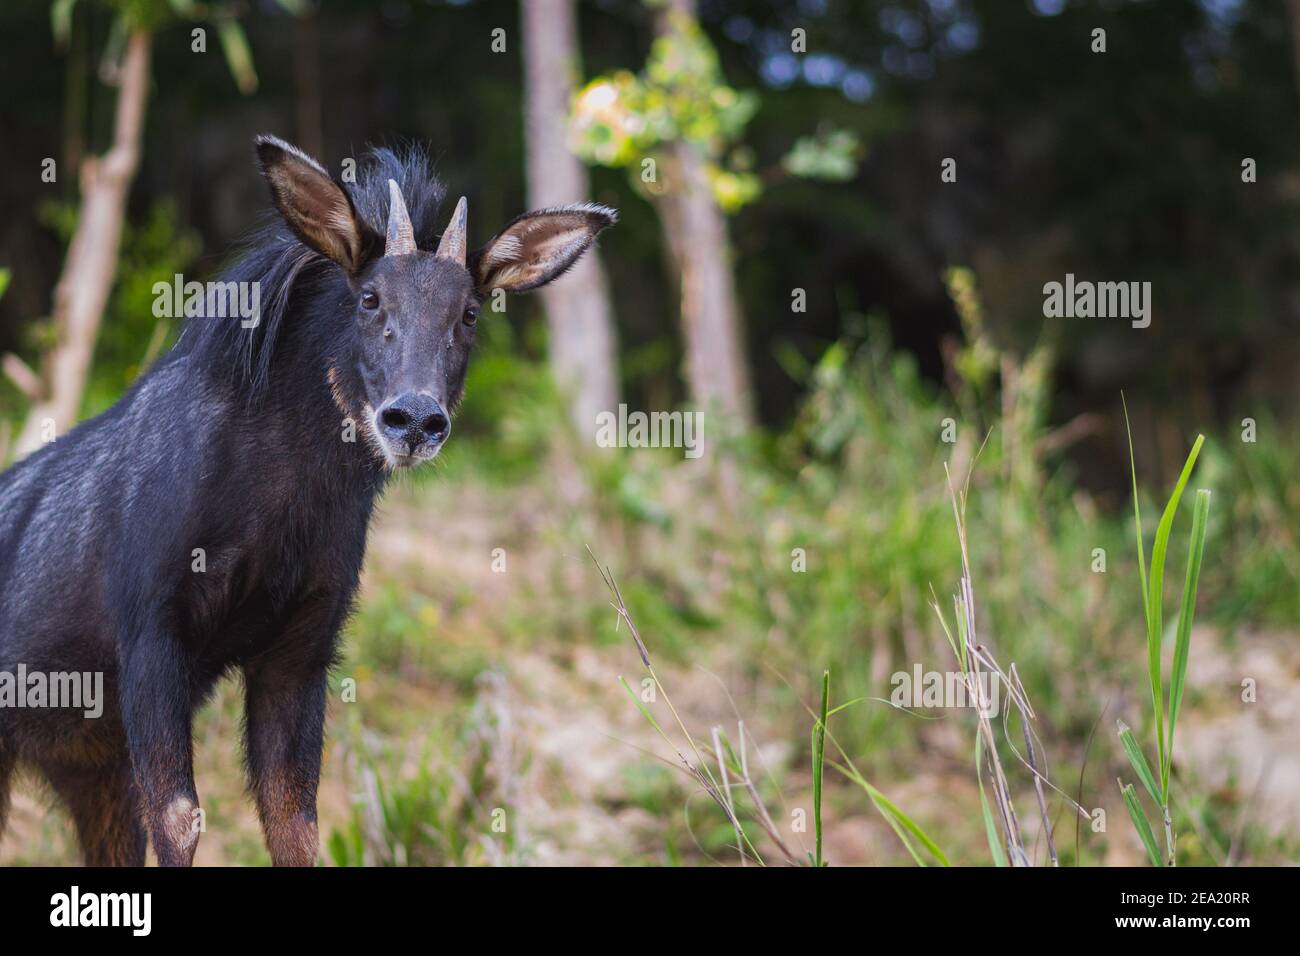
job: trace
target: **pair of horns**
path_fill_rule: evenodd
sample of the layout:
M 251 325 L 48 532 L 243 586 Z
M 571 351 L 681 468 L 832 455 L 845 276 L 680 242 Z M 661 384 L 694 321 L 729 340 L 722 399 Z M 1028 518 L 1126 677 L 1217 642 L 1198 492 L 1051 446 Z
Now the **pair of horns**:
M 411 254 L 417 251 L 413 227 L 401 192 L 396 182 L 389 179 L 390 206 L 386 232 L 385 256 L 395 256 Z M 467 200 L 462 195 L 457 204 L 448 227 L 443 233 L 435 253 L 436 257 L 452 260 L 463 267 L 466 263 Z

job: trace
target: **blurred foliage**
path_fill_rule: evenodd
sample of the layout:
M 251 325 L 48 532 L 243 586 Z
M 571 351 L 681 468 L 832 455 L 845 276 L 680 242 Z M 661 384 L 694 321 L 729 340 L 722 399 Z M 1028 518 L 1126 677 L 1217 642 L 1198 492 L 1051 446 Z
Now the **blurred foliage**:
M 685 142 L 698 146 L 710 161 L 706 171 L 716 200 L 726 212 L 733 213 L 759 197 L 764 183 L 752 169 L 752 151 L 740 146 L 745 128 L 759 108 L 759 97 L 754 91 L 739 91 L 726 84 L 715 49 L 695 19 L 676 13 L 668 15 L 670 29 L 654 39 L 645 68 L 638 75 L 624 69 L 592 80 L 574 95 L 570 125 L 571 147 L 587 161 L 613 167 L 632 167 L 632 182 L 651 194 L 642 165 L 648 158 L 662 164 L 666 158 L 654 155 L 670 143 Z M 854 177 L 859 146 L 856 136 L 848 130 L 835 130 L 816 137 L 802 137 L 781 164 L 791 175 L 845 182 Z
M 139 224 L 129 222 L 124 226 L 116 280 L 102 324 L 83 407 L 87 417 L 108 408 L 178 333 L 177 320 L 154 318 L 155 283 L 172 281 L 175 274 L 184 274 L 198 257 L 202 242 L 196 231 L 180 227 L 174 202 L 164 199 L 154 204 Z M 66 243 L 70 241 L 76 225 L 77 208 L 70 203 L 51 201 L 41 209 L 42 222 Z M 42 351 L 53 344 L 54 331 L 48 319 L 29 326 L 32 347 Z
M 915 661 L 942 660 L 942 645 L 929 601 L 952 592 L 961 567 L 944 464 L 955 487 L 968 482 L 970 544 L 982 631 L 999 660 L 1013 661 L 1043 719 L 1071 748 L 1083 745 L 1102 702 L 1140 684 L 1140 636 L 1128 625 L 1143 613 L 1126 517 L 1107 513 L 1076 486 L 1073 467 L 1050 447 L 1045 398 L 1051 387 L 1052 352 L 1044 346 L 1022 361 L 982 339 L 965 343 L 958 367 L 969 371 L 952 394 L 925 382 L 911 357 L 893 350 L 881 321 L 863 317 L 864 335 L 831 346 L 809 372 L 809 395 L 790 430 L 746 457 L 744 509 L 697 512 L 670 498 L 689 464 L 646 454 L 599 462 L 601 500 L 626 503 L 607 514 L 638 530 L 622 532 L 638 571 L 621 579 L 628 601 L 651 648 L 689 660 L 711 630 L 728 646 L 745 634 L 738 661 L 759 682 L 831 667 L 837 700 L 888 697 L 888 674 Z M 1209 535 L 1216 551 L 1202 578 L 1201 603 L 1208 618 L 1225 628 L 1296 625 L 1300 485 L 1294 471 L 1294 440 L 1247 445 L 1230 433 L 1209 444 L 1199 481 L 1236 505 L 1215 517 Z M 917 733 L 913 720 L 880 703 L 859 708 L 837 733 L 853 757 L 899 772 L 891 748 Z M 976 337 L 981 304 L 966 271 L 950 276 Z M 1157 516 L 1155 501 L 1167 489 L 1148 481 L 1142 512 Z M 1170 554 L 1186 553 L 1185 528 L 1175 531 Z M 952 445 L 940 438 L 949 419 L 959 423 Z M 1093 570 L 1098 548 L 1105 552 L 1105 573 Z
M 525 334 L 519 334 L 506 316 L 486 310 L 479 326 L 479 336 L 467 379 L 465 398 L 455 420 L 458 433 L 490 439 L 482 445 L 481 455 L 489 457 L 496 480 L 517 481 L 535 475 L 545 459 L 559 421 L 563 421 L 563 407 L 547 366 L 541 358 L 545 353 L 545 324 L 540 322 L 524 325 Z
M 1060 327 L 1048 420 L 1058 425 L 1088 411 L 1114 418 L 1121 386 L 1136 409 L 1148 404 L 1181 431 L 1272 412 L 1284 426 L 1294 416 L 1288 369 L 1299 357 L 1292 294 L 1300 213 L 1293 188 L 1300 151 L 1290 25 L 1283 0 L 1043 6 L 979 0 L 913 4 L 886 0 L 840 4 L 730 0 L 702 3 L 696 37 L 657 38 L 654 11 L 638 0 L 612 0 L 580 7 L 583 61 L 613 113 L 586 128 L 622 163 L 657 152 L 649 138 L 690 134 L 707 138 L 719 200 L 736 213 L 732 237 L 756 391 L 764 422 L 787 426 L 807 381 L 786 371 L 793 354 L 809 364 L 845 335 L 855 312 L 877 312 L 929 381 L 948 375 L 943 342 L 961 328 L 942 276 L 956 262 L 973 266 L 990 301 L 989 338 L 1025 355 L 1041 335 L 1041 284 L 1065 274 L 1151 281 L 1156 292 L 1154 324 L 1140 336 L 1120 323 L 1070 322 Z M 103 146 L 110 134 L 115 90 L 97 80 L 94 62 L 111 59 L 122 13 L 159 19 L 143 166 L 132 191 L 132 221 L 165 197 L 175 201 L 179 227 L 198 231 L 214 255 L 245 232 L 267 205 L 248 153 L 251 136 L 268 130 L 313 142 L 330 169 L 371 141 L 429 141 L 450 186 L 471 193 L 471 228 L 481 239 L 524 208 L 521 76 L 515 0 L 222 4 L 157 0 L 0 4 L 0 44 L 26 95 L 0 103 L 7 150 L 0 260 L 14 270 L 10 291 L 0 302 L 0 347 L 37 364 L 27 325 L 47 311 L 64 252 L 36 214 L 52 195 L 75 196 L 76 174 L 62 164 Z M 627 395 L 644 408 L 680 401 L 679 343 L 662 318 L 674 307 L 657 216 L 634 201 L 640 178 L 599 164 L 592 170 L 592 197 L 621 208 L 621 225 L 601 239 L 616 299 Z M 236 13 L 257 71 L 257 101 L 240 95 L 211 23 L 187 19 Z M 1080 480 L 1097 488 L 1124 454 L 1118 428 L 1103 443 L 1079 447 Z M 59 182 L 34 188 L 28 176 L 47 156 L 61 160 Z M 1108 31 L 1109 51 L 1101 58 L 1078 39 L 1099 25 Z M 209 26 L 209 55 L 194 54 L 186 28 L 191 23 Z M 511 36 L 505 54 L 486 54 L 493 28 Z M 791 319 L 789 293 L 808 290 L 808 311 Z M 939 182 L 942 158 L 957 160 L 957 183 Z M 1258 163 L 1258 182 L 1241 182 L 1243 156 Z M 52 15 L 70 42 L 49 47 Z M 806 33 L 806 54 L 791 50 L 794 29 Z M 1171 400 L 1179 387 L 1192 387 L 1194 401 Z M 0 401 L 11 411 L 14 393 L 0 385 Z M 626 91 L 637 111 L 620 109 Z
M 739 139 L 758 106 L 758 96 L 752 92 L 738 92 L 724 83 L 715 51 L 695 21 L 675 16 L 673 32 L 656 38 L 644 72 L 640 76 L 624 70 L 607 77 L 596 77 L 574 96 L 573 133 L 577 150 L 592 161 L 612 166 L 627 166 L 661 144 L 682 140 L 702 146 L 713 155 Z
M 96 3 L 115 14 L 102 59 L 106 72 L 110 75 L 125 45 L 127 34 L 134 30 L 154 31 L 176 22 L 210 24 L 215 28 L 221 51 L 240 92 L 249 95 L 257 90 L 258 80 L 248 39 L 237 17 L 245 11 L 243 5 L 236 2 L 201 2 L 197 0 L 82 0 Z M 50 5 L 51 28 L 54 38 L 61 47 L 66 47 L 71 40 L 74 12 L 79 0 L 54 0 Z M 304 15 L 309 0 L 278 0 L 280 6 L 289 14 Z
M 324 836 L 325 850 L 334 866 L 438 866 L 514 862 L 513 830 L 508 826 L 498 836 L 494 831 L 494 814 L 502 814 L 492 775 L 492 730 L 489 718 L 481 708 L 474 709 L 460 734 L 429 735 L 422 744 L 391 745 L 365 731 L 356 719 L 346 722 L 346 761 L 353 784 L 351 815 L 347 823 Z
M 155 283 L 171 282 L 176 274 L 186 275 L 199 256 L 202 241 L 197 233 L 180 225 L 175 203 L 160 199 L 137 224 L 128 224 L 124 230 L 117 279 L 97 344 L 93 370 L 85 402 L 88 414 L 95 414 L 111 405 L 157 355 L 170 345 L 180 330 L 180 319 L 154 317 Z
M 1216 489 L 1215 508 L 1211 508 L 1210 540 L 1226 538 L 1234 543 L 1228 560 L 1208 562 L 1203 572 L 1205 585 L 1223 597 L 1213 608 L 1220 623 L 1232 627 L 1250 622 L 1292 629 L 1300 622 L 1300 483 L 1295 472 L 1300 453 L 1294 433 L 1289 433 L 1273 418 L 1256 423 L 1261 437 L 1254 442 L 1242 442 L 1239 434 L 1226 433 L 1222 442 L 1207 446 L 1201 468 Z
M 459 691 L 468 691 L 490 662 L 490 656 L 480 646 L 451 639 L 433 640 L 447 629 L 448 621 L 473 600 L 473 594 L 449 595 L 431 587 L 417 575 L 379 581 L 347 625 L 349 661 L 352 665 L 392 675 L 412 684 L 447 683 Z
M 683 141 L 700 146 L 711 160 L 708 171 L 715 198 L 726 211 L 733 211 L 758 197 L 762 185 L 755 174 L 722 162 L 727 151 L 741 139 L 745 127 L 758 107 L 758 96 L 752 92 L 739 92 L 724 83 L 715 49 L 694 20 L 680 15 L 670 16 L 671 30 L 655 39 L 645 68 L 640 75 L 625 70 L 595 78 L 574 95 L 571 124 L 571 144 L 576 153 L 589 161 L 615 167 L 633 166 L 633 181 L 645 188 L 641 163 L 648 157 L 661 163 L 667 160 L 651 155 L 669 143 Z
M 485 481 L 499 481 L 502 501 L 545 501 L 556 538 L 542 537 L 546 587 L 514 584 L 508 605 L 493 607 L 491 629 L 506 646 L 567 655 L 572 634 L 585 654 L 596 643 L 624 647 L 630 667 L 636 654 L 624 630 L 614 629 L 597 580 L 574 584 L 564 554 L 579 562 L 584 541 L 615 568 L 625 599 L 658 667 L 722 667 L 741 714 L 779 735 L 786 752 L 803 755 L 812 681 L 825 666 L 833 669 L 833 701 L 869 698 L 844 714 L 835 736 L 864 771 L 891 782 L 929 773 L 942 726 L 901 713 L 887 705 L 891 673 L 915 665 L 946 669 L 946 647 L 929 602 L 947 600 L 961 570 L 945 464 L 955 485 L 968 483 L 970 545 L 982 638 L 1004 664 L 1014 663 L 1038 715 L 1055 782 L 1073 792 L 1080 767 L 1086 766 L 1085 793 L 1109 792 L 1125 758 L 1107 734 L 1087 745 L 1101 712 L 1143 723 L 1142 701 L 1141 602 L 1129 516 L 1105 511 L 1078 483 L 1045 418 L 1054 362 L 1046 345 L 1023 360 L 985 340 L 961 341 L 957 366 L 970 372 L 947 390 L 925 380 L 912 357 L 893 348 L 880 317 L 859 315 L 848 336 L 807 367 L 808 394 L 790 429 L 735 448 L 743 493 L 720 500 L 705 469 L 668 448 L 579 457 L 592 493 L 576 505 L 555 494 L 556 473 L 548 469 L 514 482 L 537 463 L 524 450 L 513 467 L 490 431 L 457 444 L 436 500 L 444 502 Z M 1199 615 L 1219 633 L 1295 627 L 1299 554 L 1294 443 L 1265 420 L 1255 445 L 1224 432 L 1207 443 L 1198 480 L 1226 502 L 1209 528 L 1214 557 L 1203 568 Z M 668 774 L 648 770 L 627 776 L 627 800 L 656 817 L 650 848 L 668 862 L 690 862 L 728 854 L 726 820 L 693 802 L 688 821 L 675 811 L 687 797 Z M 1215 863 L 1239 831 L 1238 853 L 1257 860 L 1282 858 L 1290 845 L 1267 826 L 1238 827 L 1245 793 L 1186 779 L 1188 808 L 1182 811 L 1187 859 Z M 387 638 L 399 653 L 358 636 L 360 657 L 407 667 L 427 638 L 426 624 L 398 621 Z M 970 271 L 958 269 L 948 277 L 973 339 L 983 334 L 987 313 Z M 969 808 L 932 824 L 943 845 L 968 841 L 981 853 L 977 811 Z M 456 659 L 461 627 L 440 617 L 438 655 Z M 1166 487 L 1154 480 L 1143 484 L 1143 513 L 1153 525 Z M 1114 836 L 1089 835 L 1082 860 L 1095 864 Z M 1186 527 L 1179 527 L 1169 553 L 1186 553 Z M 959 422 L 953 443 L 942 440 L 946 418 Z M 570 527 L 571 508 L 597 522 Z M 394 596 L 380 590 L 374 600 L 389 605 Z
M 851 131 L 840 129 L 820 131 L 817 135 L 800 137 L 782 161 L 783 168 L 793 176 L 837 182 L 851 181 L 857 173 L 861 144 Z

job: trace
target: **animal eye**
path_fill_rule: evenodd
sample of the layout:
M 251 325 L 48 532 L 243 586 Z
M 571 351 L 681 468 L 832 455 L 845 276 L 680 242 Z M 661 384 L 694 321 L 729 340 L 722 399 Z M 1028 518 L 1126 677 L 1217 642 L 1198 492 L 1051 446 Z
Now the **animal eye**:
M 361 300 L 361 304 L 363 308 L 370 310 L 378 309 L 379 301 L 377 293 L 370 289 L 362 291 Z
M 479 313 L 479 307 L 475 305 L 466 308 L 463 318 L 464 323 L 468 326 L 474 326 L 477 321 Z

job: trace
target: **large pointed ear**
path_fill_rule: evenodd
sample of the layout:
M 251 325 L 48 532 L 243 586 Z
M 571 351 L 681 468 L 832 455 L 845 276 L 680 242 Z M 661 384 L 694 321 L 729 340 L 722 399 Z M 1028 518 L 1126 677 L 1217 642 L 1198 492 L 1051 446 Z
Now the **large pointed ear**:
M 350 274 L 359 271 L 374 238 L 357 213 L 348 195 L 319 164 L 295 147 L 273 136 L 263 135 L 255 140 L 257 154 L 262 173 L 269 186 L 275 206 L 287 224 L 306 245 L 337 264 Z
M 609 207 L 587 203 L 545 209 L 525 214 L 512 221 L 505 229 L 471 257 L 469 269 L 480 294 L 486 294 L 496 289 L 518 292 L 534 289 L 551 281 L 569 269 L 591 245 L 597 233 L 617 221 L 617 212 Z

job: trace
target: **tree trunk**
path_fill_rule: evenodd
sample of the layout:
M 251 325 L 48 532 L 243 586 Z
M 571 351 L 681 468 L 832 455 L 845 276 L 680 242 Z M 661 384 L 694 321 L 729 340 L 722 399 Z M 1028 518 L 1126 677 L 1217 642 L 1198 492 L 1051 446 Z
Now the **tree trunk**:
M 40 446 L 50 421 L 57 436 L 75 424 L 95 348 L 100 322 L 115 278 L 129 188 L 138 167 L 150 73 L 151 34 L 137 30 L 129 38 L 121 71 L 112 147 L 103 157 L 86 157 L 80 169 L 81 201 L 77 224 L 54 295 L 53 319 L 59 339 L 44 361 L 44 397 L 32 407 L 15 451 L 22 457 Z
M 732 427 L 745 430 L 753 423 L 752 396 L 741 331 L 740 315 L 733 277 L 725 215 L 715 201 L 705 171 L 704 159 L 695 145 L 683 141 L 672 146 L 673 164 L 667 175 L 674 177 L 662 199 L 664 219 L 680 282 L 681 311 L 686 357 L 686 375 L 691 394 L 698 405 L 724 414 Z
M 706 158 L 700 146 L 682 140 L 671 146 L 671 164 L 664 172 L 666 188 L 659 203 L 679 276 L 687 381 L 693 398 L 699 406 L 721 413 L 730 427 L 743 431 L 753 424 L 751 387 L 742 334 L 742 322 L 731 264 L 726 216 L 715 199 L 707 176 Z M 695 16 L 695 0 L 672 0 L 669 9 L 673 15 Z M 661 34 L 672 31 L 670 18 L 661 15 L 658 28 Z
M 537 208 L 585 201 L 588 197 L 588 178 L 582 163 L 566 146 L 567 119 L 579 61 L 575 0 L 521 0 L 526 99 L 527 178 L 529 207 Z M 592 250 L 560 281 L 540 290 L 548 322 L 550 363 L 555 380 L 569 402 L 571 418 L 579 436 L 594 437 L 598 412 L 616 410 L 619 392 L 615 334 L 607 280 L 596 250 Z

